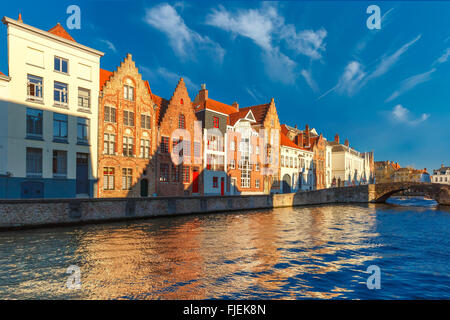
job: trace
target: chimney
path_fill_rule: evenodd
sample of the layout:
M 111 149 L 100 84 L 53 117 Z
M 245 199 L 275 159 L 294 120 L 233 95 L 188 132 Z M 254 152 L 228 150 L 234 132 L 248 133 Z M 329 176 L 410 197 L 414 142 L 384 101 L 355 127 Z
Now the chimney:
M 297 134 L 295 137 L 295 143 L 298 145 L 296 146 L 303 147 L 303 135 L 301 134 Z
M 345 146 L 349 147 L 349 143 L 348 139 L 346 139 L 344 145 L 345 143 Z
M 294 128 L 297 129 L 297 125 L 295 123 Z
M 309 147 L 310 145 L 310 133 L 309 126 L 310 125 L 306 124 L 305 129 L 305 146 Z
M 441 164 L 441 168 L 444 168 L 444 164 Z
M 206 88 L 206 84 L 201 84 L 201 89 L 198 94 L 198 98 L 199 102 L 202 102 L 208 100 L 208 90 Z
M 337 133 L 334 138 L 334 141 L 337 143 L 341 142 L 340 141 L 339 136 Z
M 237 111 L 239 111 L 239 105 L 235 100 L 232 105 L 236 110 Z
M 18 20 L 16 21 L 23 23 L 22 17 L 21 13 L 19 13 Z

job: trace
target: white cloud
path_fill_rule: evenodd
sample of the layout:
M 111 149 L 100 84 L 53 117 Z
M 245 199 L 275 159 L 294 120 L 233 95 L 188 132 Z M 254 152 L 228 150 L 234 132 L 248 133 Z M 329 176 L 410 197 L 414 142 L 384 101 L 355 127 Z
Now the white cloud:
M 369 75 L 367 80 L 379 77 L 389 71 L 389 70 L 409 48 L 421 38 L 421 35 L 418 35 L 418 36 L 409 42 L 405 44 L 395 52 L 391 55 L 383 57 L 381 61 L 372 73 Z
M 317 83 L 313 79 L 310 71 L 304 69 L 304 70 L 301 71 L 301 74 L 304 78 L 307 83 L 314 92 L 318 92 L 319 90 Z
M 256 101 L 261 100 L 262 98 L 262 96 L 256 89 L 247 87 L 246 90 L 249 95 Z
M 144 19 L 146 23 L 164 33 L 169 39 L 170 44 L 174 51 L 181 57 L 195 57 L 191 54 L 197 47 L 211 51 L 221 64 L 225 51 L 221 46 L 207 37 L 203 36 L 192 30 L 187 26 L 181 16 L 177 12 L 174 7 L 168 4 L 162 4 L 146 10 L 146 14 Z
M 186 85 L 189 90 L 195 91 L 199 90 L 200 86 L 194 82 L 187 76 L 178 74 L 167 69 L 163 67 L 159 67 L 155 69 L 151 69 L 144 66 L 140 66 L 139 68 L 144 75 L 149 78 L 150 82 L 158 82 L 162 79 L 165 82 L 173 84 L 175 86 L 178 82 L 182 76 Z
M 447 62 L 449 57 L 450 57 L 450 48 L 447 48 L 445 51 L 434 63 L 435 64 L 439 63 L 440 64 Z
M 233 37 L 240 36 L 245 37 L 250 39 L 263 50 L 262 55 L 266 68 L 266 72 L 272 79 L 281 81 L 285 83 L 294 83 L 297 77 L 296 71 L 297 63 L 280 50 L 280 44 L 283 40 L 288 47 L 297 54 L 301 54 L 308 57 L 313 60 L 320 59 L 325 48 L 324 40 L 327 34 L 325 29 L 321 29 L 317 31 L 309 30 L 297 31 L 294 25 L 285 24 L 284 18 L 280 15 L 275 7 L 271 5 L 264 5 L 259 9 L 253 9 L 239 10 L 235 12 L 230 12 L 222 6 L 214 10 L 206 17 L 206 24 L 213 26 L 232 33 Z
M 434 68 L 429 71 L 419 74 L 410 77 L 402 81 L 399 89 L 395 91 L 387 98 L 385 102 L 388 102 L 393 100 L 404 93 L 410 90 L 419 84 L 430 80 L 431 78 L 431 74 L 437 70 Z
M 117 51 L 116 47 L 115 46 L 111 41 L 104 39 L 99 39 L 99 43 L 100 42 L 107 46 L 112 52 L 116 53 Z
M 340 78 L 336 87 L 336 91 L 342 94 L 346 94 L 350 96 L 354 94 L 355 92 L 359 90 L 362 81 L 367 74 L 364 72 L 362 64 L 357 61 L 352 61 L 348 63 L 343 73 Z
M 406 108 L 404 107 L 400 104 L 397 104 L 390 113 L 391 116 L 393 120 L 399 123 L 402 123 L 410 125 L 416 125 L 425 121 L 429 118 L 430 114 L 423 113 L 420 117 L 415 119 L 411 117 L 410 111 Z

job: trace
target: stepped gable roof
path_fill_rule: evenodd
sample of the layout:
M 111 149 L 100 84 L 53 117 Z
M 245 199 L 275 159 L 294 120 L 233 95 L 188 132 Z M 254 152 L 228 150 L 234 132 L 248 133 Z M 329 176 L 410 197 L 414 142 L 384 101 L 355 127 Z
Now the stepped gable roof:
M 258 105 L 242 108 L 241 108 L 239 112 L 243 112 L 251 110 L 254 116 L 256 123 L 262 125 L 265 119 L 270 106 L 270 102 L 265 104 Z
M 103 87 L 110 78 L 112 76 L 113 72 L 105 70 L 100 68 L 100 81 L 99 83 L 100 87 L 100 91 L 101 91 Z
M 55 35 L 71 41 L 76 42 L 70 35 L 61 25 L 59 22 L 54 27 L 47 31 L 50 33 L 51 33 Z

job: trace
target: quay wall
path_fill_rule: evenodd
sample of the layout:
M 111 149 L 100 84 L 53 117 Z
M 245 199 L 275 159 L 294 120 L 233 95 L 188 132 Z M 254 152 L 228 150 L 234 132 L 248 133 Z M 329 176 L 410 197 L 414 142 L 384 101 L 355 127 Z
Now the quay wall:
M 370 190 L 374 186 L 367 185 L 353 187 L 337 188 L 286 194 L 221 196 L 162 197 L 134 198 L 107 198 L 85 199 L 46 199 L 14 200 L 0 200 L 0 229 L 9 229 L 90 223 L 154 217 L 234 211 L 308 205 L 334 203 L 365 203 L 370 202 Z

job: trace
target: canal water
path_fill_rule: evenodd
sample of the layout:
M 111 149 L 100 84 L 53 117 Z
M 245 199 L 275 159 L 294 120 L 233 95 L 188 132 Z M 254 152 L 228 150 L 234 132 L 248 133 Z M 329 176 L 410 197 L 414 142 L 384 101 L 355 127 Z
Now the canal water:
M 8 232 L 0 232 L 0 299 L 306 299 L 423 299 L 450 298 L 450 208 L 436 206 L 427 202 L 415 202 L 407 205 L 329 205 L 187 216 L 95 225 Z M 380 271 L 380 289 L 368 289 L 367 279 L 372 275 L 366 271 L 370 265 L 378 266 Z M 79 289 L 68 289 L 76 274 L 65 273 L 70 265 L 79 268 L 81 284 Z

